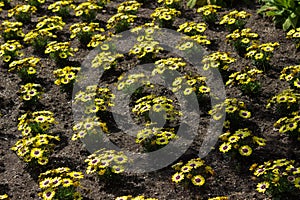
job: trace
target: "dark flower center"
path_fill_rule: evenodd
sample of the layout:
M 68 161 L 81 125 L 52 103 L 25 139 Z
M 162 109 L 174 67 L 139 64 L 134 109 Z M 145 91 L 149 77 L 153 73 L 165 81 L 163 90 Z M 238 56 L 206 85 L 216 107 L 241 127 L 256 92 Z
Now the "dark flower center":
M 245 148 L 241 150 L 244 152 L 245 153 L 249 152 L 248 151 L 248 149 Z

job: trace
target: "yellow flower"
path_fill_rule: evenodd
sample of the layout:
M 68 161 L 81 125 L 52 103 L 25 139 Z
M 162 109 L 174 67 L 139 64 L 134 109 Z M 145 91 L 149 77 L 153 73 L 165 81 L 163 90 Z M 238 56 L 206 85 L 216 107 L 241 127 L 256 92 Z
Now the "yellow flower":
M 263 58 L 264 56 L 264 54 L 262 53 L 256 53 L 254 57 L 256 59 L 254 60 L 259 60 Z
M 44 157 L 40 157 L 42 158 L 38 158 L 38 163 L 41 165 L 46 165 L 48 162 L 48 158 Z
M 62 178 L 62 183 L 63 187 L 68 187 L 72 185 L 73 185 L 73 181 L 69 178 L 64 178 L 63 180 Z
M 255 163 L 251 165 L 249 169 L 251 171 L 253 171 L 258 165 L 259 164 Z
M 219 113 L 215 113 L 213 116 L 213 119 L 217 121 L 221 119 L 223 117 L 222 113 L 218 112 Z
M 31 151 L 30 156 L 34 158 L 38 158 L 42 157 L 44 151 L 39 148 L 33 148 Z
M 2 195 L 0 195 L 0 199 L 7 200 L 9 199 L 8 195 L 6 194 Z M 1 7 L 0 10 L 1 12 Z M 0 2 L 0 4 L 1 4 L 1 3 Z
M 52 180 L 49 178 L 47 178 L 45 179 L 39 183 L 39 185 L 41 189 L 46 188 L 51 186 Z
M 127 158 L 126 156 L 118 155 L 114 157 L 114 161 L 118 164 L 122 164 L 126 163 L 128 159 Z
M 231 143 L 233 143 L 238 142 L 239 138 L 238 136 L 233 135 L 234 136 L 230 136 L 228 139 L 228 142 Z
M 191 88 L 186 88 L 183 93 L 185 95 L 190 95 L 193 91 L 195 89 Z
M 113 166 L 111 170 L 113 171 L 111 172 L 118 174 L 124 172 L 124 167 L 120 166 Z
M 194 176 L 191 180 L 194 185 L 198 186 L 202 186 L 205 182 L 205 181 L 204 177 L 200 175 L 195 175 L 197 176 Z
M 169 143 L 169 141 L 167 137 L 161 137 L 157 139 L 156 140 L 156 144 L 161 145 L 165 145 Z
M 239 115 L 241 117 L 247 119 L 251 117 L 251 113 L 248 111 L 244 110 L 240 110 Z
M 238 108 L 235 106 L 230 106 L 226 107 L 225 111 L 227 112 L 225 113 L 234 113 Z
M 295 179 L 294 183 L 296 188 L 300 188 L 300 177 L 299 177 L 295 178 Z
M 264 47 L 261 48 L 261 49 L 266 52 L 272 52 L 274 49 L 274 47 L 268 46 Z
M 69 175 L 74 178 L 79 179 L 83 178 L 85 176 L 80 172 L 70 172 Z
M 130 195 L 126 196 L 121 196 L 116 198 L 115 200 L 128 200 L 132 199 L 132 196 Z
M 47 190 L 42 193 L 42 195 L 43 199 L 46 200 L 52 200 L 55 195 L 55 191 L 53 189 L 49 189 Z
M 267 181 L 260 183 L 257 184 L 257 189 L 256 190 L 261 193 L 265 193 L 266 189 L 269 188 L 270 185 L 269 182 L 265 182 Z
M 211 11 L 207 10 L 202 13 L 204 14 L 202 15 L 207 16 L 211 14 Z
M 181 172 L 176 172 L 172 177 L 172 181 L 176 183 L 178 183 L 184 179 L 184 174 Z
M 247 44 L 251 41 L 250 40 L 249 38 L 243 38 L 241 41 L 242 43 Z
M 254 142 L 255 142 L 260 146 L 265 146 L 266 144 L 266 140 L 262 138 L 256 137 L 258 136 L 253 136 L 253 138 L 252 138 Z
M 252 148 L 250 146 L 246 145 L 242 146 L 239 148 L 239 153 L 243 156 L 248 156 L 252 154 Z
M 183 165 L 183 162 L 181 161 L 177 163 L 171 166 L 171 167 L 177 171 L 179 171 L 180 170 L 182 165 Z
M 229 143 L 223 143 L 222 146 L 221 144 L 219 148 L 220 152 L 225 153 L 229 151 L 231 149 L 232 145 Z
M 77 16 L 81 16 L 83 13 L 83 11 L 81 10 L 77 10 L 79 11 L 76 11 L 75 15 Z
M 232 18 L 230 18 L 227 23 L 230 25 L 235 23 L 236 21 L 236 19 Z
M 104 175 L 106 171 L 106 169 L 102 169 L 100 170 L 99 170 L 98 174 L 100 175 Z
M 181 167 L 181 172 L 185 173 L 189 172 L 194 168 L 192 167 L 187 165 L 183 165 L 185 166 Z
M 210 88 L 205 86 L 200 86 L 199 88 L 199 92 L 202 93 L 209 93 L 210 92 Z
M 258 166 L 260 167 L 256 169 L 254 173 L 255 176 L 261 176 L 262 174 L 266 174 L 266 169 L 262 166 Z

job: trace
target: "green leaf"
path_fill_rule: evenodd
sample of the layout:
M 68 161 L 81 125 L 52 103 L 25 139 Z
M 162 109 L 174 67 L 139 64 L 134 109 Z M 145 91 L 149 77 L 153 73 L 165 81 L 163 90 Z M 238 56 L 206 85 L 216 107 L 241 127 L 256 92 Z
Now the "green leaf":
M 298 22 L 299 16 L 296 15 L 296 16 L 292 18 L 293 17 L 289 17 L 292 24 L 293 28 L 296 28 Z M 294 13 L 293 12 L 293 14 L 294 14 Z
M 189 0 L 187 3 L 187 7 L 190 8 L 191 8 L 195 7 L 197 0 Z
M 291 12 L 290 17 L 294 19 L 295 18 L 298 16 L 294 13 L 292 13 Z
M 285 22 L 284 22 L 282 26 L 284 31 L 288 30 L 290 27 L 291 25 L 292 27 L 292 23 L 290 19 L 291 18 L 287 18 Z
M 217 5 L 217 0 L 209 0 L 207 1 L 209 5 Z
M 294 9 L 295 8 L 295 4 L 294 0 L 288 0 L 288 8 Z
M 270 11 L 266 12 L 266 15 L 269 16 L 282 16 L 283 17 L 284 10 L 279 10 L 275 11 Z
M 278 10 L 276 6 L 269 6 L 265 5 L 263 6 L 259 9 L 258 9 L 257 13 L 259 13 L 259 14 L 263 12 L 274 11 L 274 10 Z
M 300 13 L 300 6 L 298 6 L 295 10 L 296 15 L 298 15 L 299 17 Z
M 288 3 L 287 0 L 273 0 L 275 1 L 270 1 L 270 4 L 272 4 L 278 7 L 283 7 L 287 8 L 288 7 Z

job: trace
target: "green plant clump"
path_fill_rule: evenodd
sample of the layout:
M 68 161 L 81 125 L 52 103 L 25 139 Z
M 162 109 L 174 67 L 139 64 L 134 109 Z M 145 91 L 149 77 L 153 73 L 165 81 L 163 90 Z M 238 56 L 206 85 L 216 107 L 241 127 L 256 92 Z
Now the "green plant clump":
M 257 12 L 264 15 L 268 17 L 272 17 L 272 19 L 275 23 L 275 25 L 279 27 L 281 26 L 283 30 L 287 30 L 291 28 L 295 28 L 300 25 L 299 21 L 300 11 L 300 1 L 298 0 L 262 0 L 261 2 L 265 4 L 257 11 Z

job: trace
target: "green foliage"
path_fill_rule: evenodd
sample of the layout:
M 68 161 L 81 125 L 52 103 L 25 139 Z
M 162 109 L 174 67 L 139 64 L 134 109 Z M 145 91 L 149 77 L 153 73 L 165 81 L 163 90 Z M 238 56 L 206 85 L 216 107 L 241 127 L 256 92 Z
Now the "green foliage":
M 53 3 L 48 6 L 48 10 L 50 10 L 54 13 L 58 13 L 56 14 L 62 17 L 65 18 L 69 16 L 70 16 L 70 11 L 75 8 L 75 6 L 73 3 L 72 5 L 73 1 L 74 0 L 67 1 L 69 0 L 65 0 L 61 1 L 57 1 Z
M 31 20 L 31 14 L 34 14 L 37 10 L 38 9 L 34 6 L 26 5 L 16 5 L 16 6 L 8 11 L 8 17 L 14 17 L 17 21 L 22 22 L 25 24 L 30 22 Z
M 0 45 L 0 59 L 2 56 L 3 61 L 8 64 L 15 60 L 18 57 L 23 55 L 20 51 L 23 47 L 19 41 L 15 40 L 9 40 L 5 43 Z
M 129 158 L 121 151 L 110 150 L 102 149 L 101 149 L 88 156 L 88 157 L 85 161 L 88 165 L 88 166 L 85 173 L 90 174 L 96 173 L 104 179 L 102 180 L 110 180 L 118 177 L 118 175 L 125 172 L 125 165 L 131 162 L 130 158 Z
M 34 6 L 38 8 L 40 8 L 41 5 L 45 3 L 45 0 L 26 0 L 24 1 L 28 2 L 29 5 Z
M 234 126 L 238 126 L 241 122 L 243 119 L 247 119 L 251 117 L 251 112 L 247 110 L 247 109 L 243 101 L 240 101 L 235 98 L 227 98 L 223 103 L 217 104 L 209 111 L 209 113 L 213 118 L 215 120 L 220 120 L 223 116 L 225 110 L 226 114 L 226 118 L 229 122 L 231 124 Z
M 223 16 L 219 24 L 222 25 L 224 24 L 227 29 L 231 32 L 237 29 L 243 29 L 246 23 L 246 18 L 248 18 L 252 15 L 243 10 L 243 11 L 234 10 Z
M 228 72 L 230 64 L 235 62 L 237 60 L 229 55 L 231 54 L 227 52 L 223 52 L 217 51 L 219 52 L 212 53 L 203 57 L 202 61 L 201 61 L 203 65 L 203 70 L 207 71 L 208 70 L 215 68 L 219 69 L 220 73 L 224 76 L 223 77 L 227 79 Z
M 190 0 L 187 3 L 187 7 L 190 8 L 194 8 L 196 6 L 213 5 L 217 5 L 225 7 L 232 7 L 235 3 L 239 3 L 241 2 L 241 0 Z M 250 4 L 251 1 L 249 0 L 242 0 L 242 1 L 243 3 L 248 4 Z
M 1 24 L 0 30 L 2 31 L 2 35 L 5 41 L 11 40 L 15 40 L 22 39 L 24 36 L 23 27 L 23 23 L 21 22 L 11 22 L 7 20 L 4 20 Z
M 181 0 L 157 0 L 158 3 L 163 3 L 164 5 L 165 6 L 171 8 L 180 9 L 182 5 L 183 1 Z
M 297 29 L 292 29 L 287 33 L 286 38 L 292 39 L 295 43 L 296 45 L 297 50 L 300 46 L 300 28 L 295 28 Z
M 198 6 L 202 6 L 208 4 L 208 2 L 211 2 L 208 0 L 189 0 L 187 3 L 187 7 L 189 8 L 193 8 L 197 5 Z
M 244 94 L 255 94 L 259 92 L 260 90 L 260 84 L 258 79 L 259 75 L 263 73 L 263 71 L 262 70 L 258 70 L 254 68 L 252 69 L 247 69 L 245 70 L 232 73 L 229 77 L 229 79 L 226 83 L 226 85 L 236 85 L 241 89 Z
M 130 24 L 134 22 L 135 18 L 138 16 L 130 14 L 121 12 L 114 15 L 107 21 L 107 26 L 106 24 L 107 29 L 111 29 L 114 28 L 116 33 L 119 33 L 128 29 L 130 25 Z
M 300 172 L 300 168 L 294 166 L 295 160 L 279 159 L 277 160 L 272 160 L 264 162 L 264 164 L 258 166 L 258 164 L 254 164 L 250 167 L 250 171 L 253 171 L 254 176 L 259 177 L 259 179 L 263 181 L 257 184 L 257 191 L 261 193 L 266 193 L 272 196 L 272 199 L 282 199 L 285 194 L 292 193 L 297 190 L 300 186 L 300 178 L 299 176 Z
M 263 0 L 261 1 L 265 4 L 256 12 L 264 14 L 265 16 L 272 17 L 272 20 L 275 22 L 276 26 L 282 26 L 283 30 L 287 30 L 291 28 L 295 28 L 299 26 L 300 6 L 300 1 L 298 0 Z
M 82 199 L 81 195 L 80 193 L 76 191 L 77 187 L 81 186 L 79 180 L 83 178 L 85 176 L 80 172 L 72 171 L 71 172 L 69 168 L 65 167 L 60 167 L 60 168 L 49 170 L 39 175 L 39 185 L 42 191 L 38 195 L 44 199 L 51 200 L 53 199 L 58 200 L 78 200 Z
M 153 19 L 153 23 L 154 22 L 158 23 L 159 27 L 164 28 L 171 28 L 174 20 L 176 19 L 174 18 L 181 15 L 181 12 L 173 8 L 171 8 L 157 7 L 154 11 L 150 16 Z
M 91 22 L 92 23 L 75 23 L 71 25 L 69 29 L 71 33 L 70 38 L 72 39 L 76 37 L 78 37 L 79 41 L 85 46 L 90 42 L 92 37 L 97 31 L 101 32 L 105 32 L 103 28 L 100 28 L 100 24 Z
M 147 198 L 142 195 L 134 197 L 132 195 L 129 195 L 125 196 L 120 196 L 115 198 L 115 200 L 159 200 L 156 198 Z
M 60 140 L 59 136 L 54 136 L 46 134 L 38 134 L 35 136 L 26 136 L 16 142 L 16 144 L 10 149 L 16 152 L 16 154 L 26 162 L 31 164 L 32 166 L 39 165 L 44 165 L 48 163 L 48 159 L 51 154 L 53 153 L 55 145 L 54 142 Z
M 204 160 L 202 160 L 199 158 L 195 158 L 190 160 L 186 163 L 181 162 L 181 161 L 173 165 L 172 168 L 177 171 L 176 173 L 172 175 L 172 181 L 178 184 L 179 183 L 183 184 L 186 188 L 193 185 L 193 186 L 200 187 L 204 185 L 207 179 L 215 174 L 214 170 L 210 166 L 206 165 Z
M 76 74 L 79 70 L 80 72 L 80 67 L 75 67 L 67 66 L 62 69 L 58 69 L 53 71 L 53 73 L 56 77 L 57 78 L 55 82 L 53 82 L 57 85 L 60 85 L 62 90 L 67 92 L 71 92 L 73 88 L 73 85 L 75 81 L 76 77 Z
M 136 143 L 137 143 L 143 146 L 144 151 L 147 152 L 155 151 L 169 144 L 170 141 L 178 138 L 175 133 L 173 128 L 157 128 L 153 127 L 155 128 L 145 128 L 141 130 L 137 133 L 136 139 Z M 163 108 L 163 105 L 160 107 Z
M 44 52 L 46 46 L 51 39 L 57 38 L 57 32 L 62 30 L 65 25 L 65 24 L 62 20 L 62 18 L 58 16 L 54 16 L 48 17 L 49 16 L 45 16 L 40 18 L 39 19 L 35 29 L 32 30 L 27 33 L 24 38 L 24 42 L 31 44 L 36 52 Z
M 265 146 L 266 144 L 266 140 L 262 138 L 256 136 L 247 128 L 242 128 L 244 129 L 239 129 L 233 133 L 229 131 L 226 132 L 219 136 L 219 138 L 224 142 L 219 146 L 219 151 L 225 154 L 226 153 L 231 153 L 231 156 L 241 155 L 242 156 L 249 156 L 252 154 L 253 150 L 259 146 Z
M 290 116 L 286 116 L 281 118 L 274 123 L 274 127 L 277 128 L 280 134 L 287 134 L 290 138 L 294 139 L 298 139 L 300 142 L 300 117 L 299 112 L 292 112 Z
M 237 52 L 238 52 L 240 56 L 244 56 L 245 52 L 246 54 L 246 49 L 250 46 L 252 41 L 258 39 L 259 37 L 260 36 L 256 33 L 250 32 L 251 30 L 250 28 L 246 28 L 241 30 L 239 29 L 234 30 L 234 31 L 226 36 L 226 38 L 230 44 L 232 44 Z
M 134 0 L 130 0 L 132 1 L 126 1 L 119 4 L 117 8 L 117 12 L 120 13 L 135 15 L 140 7 L 141 7 L 142 4 Z
M 101 122 L 99 118 L 94 116 L 95 117 L 88 117 L 85 119 L 77 123 L 73 126 L 73 131 L 75 132 L 73 135 L 71 140 L 75 141 L 76 140 L 82 138 L 83 138 L 87 135 L 91 135 L 92 134 L 96 135 L 100 133 L 98 132 L 100 129 L 104 131 L 104 132 L 108 132 L 108 129 L 105 122 Z
M 98 12 L 104 7 L 100 6 L 99 6 L 95 3 L 87 1 L 87 2 L 80 3 L 77 7 L 74 7 L 75 15 L 75 16 L 80 17 L 81 17 L 82 20 L 86 22 L 90 22 L 94 20 L 95 20 L 97 13 Z
M 291 112 L 299 110 L 300 100 L 300 94 L 291 89 L 287 89 L 272 97 L 272 98 L 268 100 L 268 105 L 267 103 L 266 108 L 270 109 L 271 108 L 275 109 L 275 112 L 280 115 L 287 115 Z
M 43 111 L 28 112 L 24 114 L 19 118 L 18 119 L 19 121 L 18 126 L 18 130 L 21 131 L 23 136 L 34 136 L 39 133 L 44 133 L 48 130 L 49 130 L 52 125 L 56 123 L 55 119 L 54 118 L 54 114 L 50 111 L 43 110 Z
M 36 67 L 38 66 L 37 64 L 39 63 L 40 59 L 35 57 L 29 57 L 14 61 L 12 61 L 9 65 L 9 72 L 12 71 L 17 71 L 18 74 L 21 79 L 26 82 L 28 81 L 32 81 L 36 76 Z
M 202 17 L 204 21 L 211 24 L 215 23 L 215 22 L 217 19 L 217 9 L 220 9 L 221 7 L 222 6 L 212 5 L 205 5 L 207 6 L 203 6 L 197 9 L 197 13 L 201 13 Z
M 41 85 L 39 84 L 32 83 L 28 83 L 24 85 L 21 85 L 19 92 L 21 94 L 22 100 L 23 100 L 28 103 L 26 104 L 30 104 L 32 105 L 36 103 L 40 97 L 41 93 L 40 91 L 41 89 Z
M 273 58 L 273 53 L 275 49 L 275 48 L 279 46 L 279 44 L 278 42 L 270 43 L 266 43 L 260 44 L 256 42 L 253 41 L 251 45 L 251 46 L 246 49 L 247 53 L 245 55 L 246 58 L 250 58 L 255 66 L 264 71 L 267 71 L 270 67 L 270 63 L 272 56 Z
M 71 43 L 69 42 L 60 42 L 55 41 L 48 43 L 46 47 L 45 54 L 50 54 L 50 57 L 59 64 L 62 64 L 66 62 L 68 58 L 69 57 L 74 56 L 74 53 L 78 51 L 78 48 L 74 48 L 70 47 Z
M 281 71 L 280 80 L 284 80 L 289 83 L 291 88 L 296 90 L 300 90 L 300 65 L 296 65 L 294 66 L 288 66 L 286 67 Z

